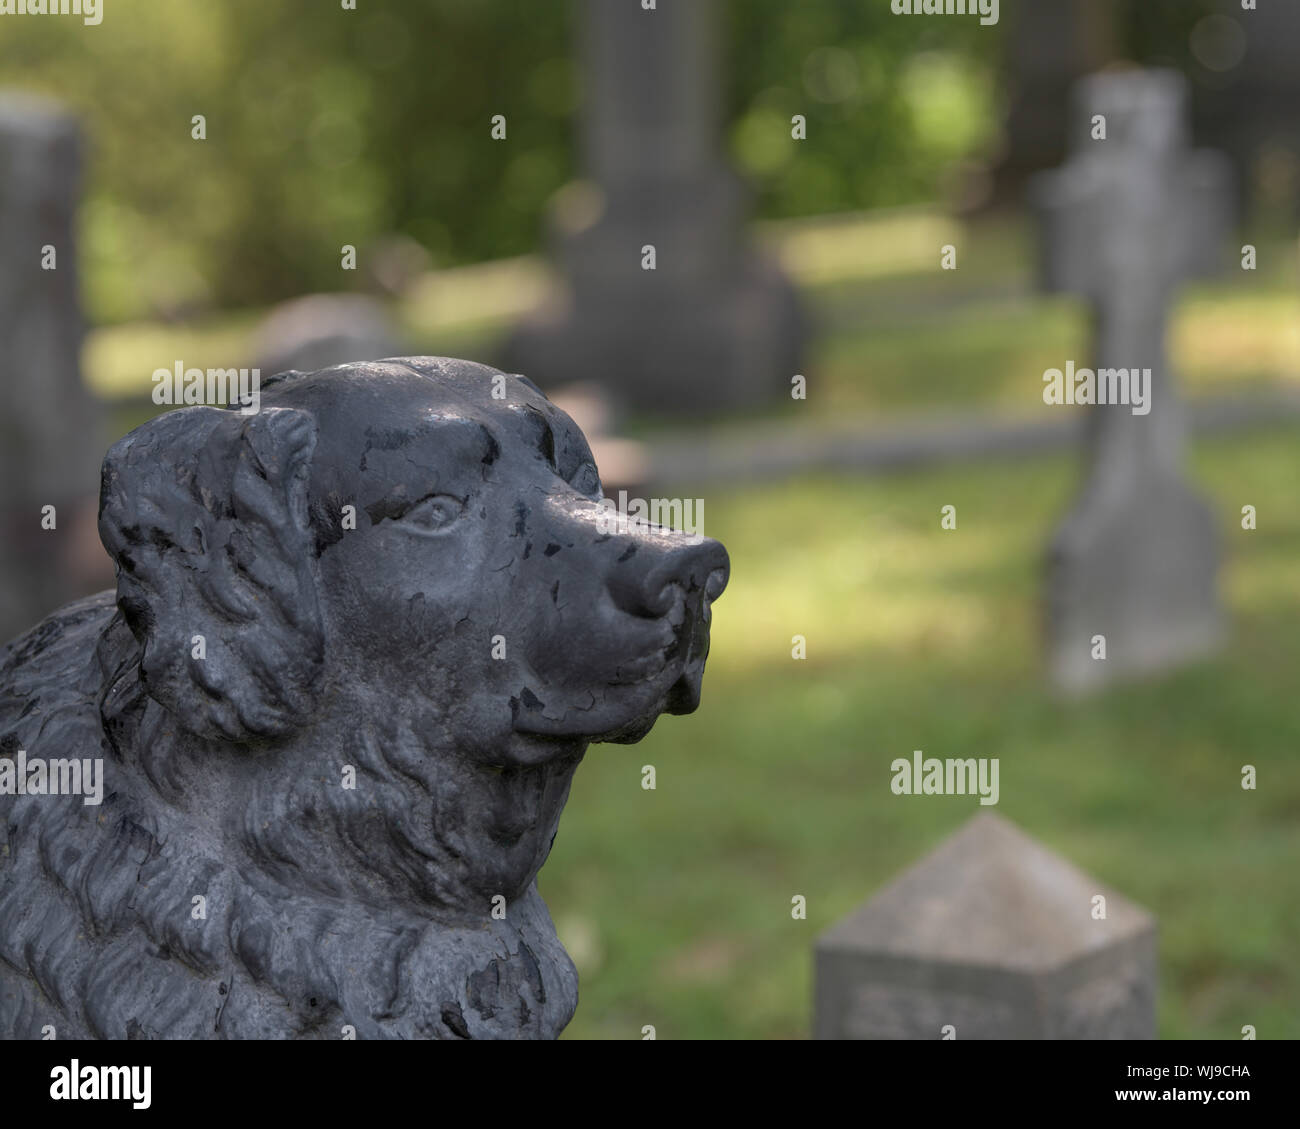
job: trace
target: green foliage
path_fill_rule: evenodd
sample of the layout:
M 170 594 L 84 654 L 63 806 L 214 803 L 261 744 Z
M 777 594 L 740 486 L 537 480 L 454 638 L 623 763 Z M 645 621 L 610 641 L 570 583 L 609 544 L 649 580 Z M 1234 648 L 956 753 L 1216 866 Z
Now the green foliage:
M 443 262 L 496 256 L 527 248 L 535 242 L 541 204 L 567 177 L 571 110 L 575 93 L 562 8 L 523 0 L 363 0 L 360 11 L 344 10 L 336 0 L 222 0 L 115 0 L 97 28 L 66 18 L 8 20 L 0 47 L 0 71 L 6 84 L 42 90 L 85 114 L 93 161 L 84 229 L 90 311 L 104 321 L 195 307 L 256 305 L 311 288 L 340 289 L 340 246 L 365 246 L 383 233 L 406 231 Z M 498 112 L 508 116 L 510 141 L 490 141 L 490 118 Z M 191 140 L 191 117 L 207 118 L 207 141 Z
M 112 0 L 99 27 L 70 18 L 10 18 L 0 43 L 0 77 L 5 85 L 42 90 L 84 114 L 92 155 L 83 240 L 88 307 L 98 322 L 257 305 L 310 289 L 341 289 L 340 246 L 364 248 L 386 233 L 405 232 L 428 248 L 440 265 L 523 253 L 537 246 L 549 197 L 576 171 L 574 148 L 581 80 L 573 54 L 575 5 L 548 0 L 365 0 L 352 12 L 334 0 Z M 985 136 L 990 118 L 988 63 L 1000 30 L 972 28 L 966 20 L 902 21 L 881 4 L 749 0 L 729 6 L 729 95 L 738 163 L 759 181 L 763 214 L 792 215 L 931 197 L 943 166 Z M 789 117 L 798 112 L 809 118 L 809 140 L 792 142 Z M 207 141 L 191 140 L 191 117 L 206 115 Z M 507 117 L 507 141 L 489 137 L 494 114 Z
M 354 12 L 335 0 L 109 0 L 99 27 L 66 17 L 10 17 L 0 38 L 0 83 L 51 93 L 84 114 L 93 155 L 83 237 L 89 312 L 98 322 L 258 305 L 312 289 L 343 289 L 338 258 L 344 242 L 364 249 L 388 233 L 405 233 L 426 246 L 440 265 L 526 253 L 538 246 L 548 200 L 576 171 L 575 148 L 582 78 L 574 53 L 578 0 L 362 0 Z M 1005 0 L 999 25 L 983 28 L 976 17 L 894 17 L 886 0 L 731 0 L 725 33 L 730 154 L 756 187 L 759 216 L 785 217 L 943 198 L 955 162 L 990 160 L 998 145 L 997 67 L 1017 6 Z M 1212 0 L 1125 0 L 1113 4 L 1115 40 L 1135 58 L 1187 60 L 1187 33 Z M 208 140 L 190 140 L 191 117 L 207 117 Z M 489 138 L 494 114 L 507 117 L 507 141 Z M 807 140 L 790 138 L 794 114 L 807 118 Z
M 893 16 L 888 3 L 841 3 L 788 4 L 785 0 L 754 0 L 731 6 L 730 70 L 734 116 L 733 149 L 738 165 L 759 184 L 764 216 L 791 216 L 907 203 L 936 198 L 940 176 L 952 161 L 987 143 L 995 129 L 992 68 L 1002 41 L 1001 26 L 986 28 L 967 18 L 912 19 Z M 791 141 L 791 117 L 797 113 L 807 117 L 807 141 Z

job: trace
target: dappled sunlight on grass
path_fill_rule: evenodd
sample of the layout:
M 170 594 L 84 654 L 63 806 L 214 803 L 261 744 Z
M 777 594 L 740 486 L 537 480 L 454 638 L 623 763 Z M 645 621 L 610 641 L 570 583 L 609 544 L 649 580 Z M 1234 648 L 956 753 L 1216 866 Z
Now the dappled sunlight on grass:
M 1070 359 L 1089 364 L 1089 322 L 1086 307 L 1076 299 L 1033 294 L 1031 238 L 1024 222 L 961 223 L 934 209 L 906 208 L 763 224 L 758 237 L 786 262 L 816 318 L 830 316 L 835 330 L 814 340 L 805 367 L 810 394 L 791 421 L 834 424 L 892 413 L 978 408 L 1047 419 L 1041 397 L 1043 372 Z M 1229 277 L 1186 293 L 1171 318 L 1170 349 L 1176 369 L 1193 395 L 1235 392 L 1300 379 L 1300 324 L 1294 278 L 1279 269 L 1245 283 Z M 540 257 L 527 256 L 433 272 L 420 279 L 393 311 L 416 351 L 491 359 L 502 334 L 524 313 L 555 294 L 556 277 Z M 107 398 L 148 397 L 152 370 L 181 359 L 197 368 L 251 365 L 252 336 L 261 314 L 247 310 L 176 324 L 136 323 L 93 330 L 84 353 L 87 378 L 94 391 Z M 958 271 L 939 270 L 940 247 L 960 246 Z
M 810 383 L 819 393 L 809 398 L 809 411 L 842 417 L 845 411 L 878 412 L 995 407 L 1010 415 L 1043 416 L 1043 373 L 1073 360 L 1081 367 L 1092 364 L 1087 308 L 1071 298 L 1027 298 L 967 305 L 931 318 L 901 315 L 884 324 L 868 320 L 818 344 L 808 367 Z M 1170 322 L 1170 356 L 1182 387 L 1191 395 L 1226 395 L 1300 380 L 1300 294 L 1224 289 L 1198 292 L 1178 305 Z
M 1060 467 L 1043 474 L 1035 465 L 982 470 L 975 487 L 945 474 L 857 480 L 851 478 L 803 481 L 771 487 L 760 508 L 746 495 L 710 498 L 711 531 L 733 547 L 733 578 L 715 613 L 720 625 L 711 661 L 717 673 L 739 673 L 789 661 L 792 634 L 806 636 L 809 662 L 818 665 L 870 650 L 879 657 L 944 655 L 949 661 L 978 660 L 994 631 L 1033 632 L 1032 615 L 1020 606 L 1023 584 L 1031 582 L 1054 509 L 1060 505 L 1069 475 Z M 945 532 L 940 524 L 942 506 L 956 506 L 958 529 Z M 778 525 L 771 517 L 777 513 L 787 515 Z M 736 546 L 754 546 L 747 554 Z
M 1273 379 L 1300 381 L 1300 293 L 1230 293 L 1202 294 L 1182 304 L 1172 328 L 1170 346 L 1172 361 L 1185 387 L 1193 392 L 1216 388 L 1237 377 L 1257 377 L 1264 373 Z
M 931 272 L 937 265 L 940 247 L 960 241 L 965 229 L 958 221 L 932 208 L 903 208 L 872 213 L 868 212 L 785 221 L 757 227 L 759 238 L 773 251 L 793 279 L 802 286 L 818 286 L 846 279 L 884 278 L 901 274 Z
M 249 367 L 254 363 L 252 340 L 258 317 L 254 312 L 223 316 L 194 323 L 171 325 L 159 323 L 132 323 L 98 329 L 89 334 L 82 354 L 88 387 L 96 394 L 109 400 L 131 397 L 147 401 L 153 389 L 152 373 L 159 368 L 172 369 L 177 361 L 183 362 L 185 368 L 208 368 Z
M 886 478 L 817 479 L 709 496 L 711 529 L 733 553 L 733 584 L 718 605 L 714 646 L 700 710 L 690 718 L 667 718 L 637 747 L 594 746 L 578 776 L 541 888 L 556 914 L 580 908 L 603 956 L 599 968 L 585 977 L 571 1037 L 639 1038 L 642 1024 L 655 1023 L 659 1037 L 799 1037 L 809 1029 L 812 939 L 979 809 L 972 797 L 895 797 L 889 792 L 890 760 L 919 748 L 933 756 L 997 756 L 1002 763 L 1000 813 L 1158 916 L 1161 930 L 1160 1031 L 1164 1038 L 1236 1038 L 1248 1021 L 1273 1038 L 1300 1036 L 1300 971 L 1287 956 L 1300 946 L 1300 907 L 1282 888 L 1300 868 L 1300 782 L 1292 769 L 1300 728 L 1293 701 L 1300 667 L 1300 581 L 1296 567 L 1300 432 L 1283 430 L 1199 445 L 1194 474 L 1215 504 L 1229 562 L 1230 644 L 1218 657 L 1078 703 L 1055 702 L 1040 680 L 1037 621 L 1042 544 L 1069 501 L 1077 470 L 1069 457 L 941 469 Z M 1241 498 L 1258 507 L 1260 529 L 1239 531 Z M 1250 762 L 1265 782 L 1256 793 L 1240 789 L 1240 767 Z M 939 506 L 957 505 L 958 531 L 939 531 Z M 791 660 L 789 638 L 808 635 L 808 661 Z M 794 894 L 807 897 L 808 921 L 790 917 Z M 656 790 L 640 788 L 641 766 L 656 768 Z
M 432 272 L 420 279 L 400 304 L 401 321 L 415 337 L 428 337 L 443 331 L 506 323 L 518 318 L 542 302 L 558 280 L 543 260 L 535 255 L 478 264 Z

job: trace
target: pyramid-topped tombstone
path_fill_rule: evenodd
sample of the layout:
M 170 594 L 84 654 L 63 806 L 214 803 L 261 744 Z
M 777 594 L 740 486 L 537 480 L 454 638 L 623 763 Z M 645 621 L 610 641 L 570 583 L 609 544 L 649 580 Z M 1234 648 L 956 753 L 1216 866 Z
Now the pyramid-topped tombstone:
M 871 899 L 864 907 L 827 930 L 816 945 L 814 1037 L 825 1039 L 1090 1039 L 1155 1038 L 1156 929 L 1154 917 L 1051 852 L 1001 817 L 981 813 Z

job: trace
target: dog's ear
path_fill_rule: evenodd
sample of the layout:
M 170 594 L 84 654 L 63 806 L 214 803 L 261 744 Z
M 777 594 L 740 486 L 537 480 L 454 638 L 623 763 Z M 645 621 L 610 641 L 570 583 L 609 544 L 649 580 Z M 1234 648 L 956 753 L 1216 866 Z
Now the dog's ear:
M 103 465 L 99 525 L 101 538 L 117 566 L 117 604 L 142 648 L 141 671 L 148 694 L 174 714 L 178 725 L 200 736 L 240 741 L 284 735 L 299 726 L 313 706 L 323 666 L 323 631 L 314 573 L 307 482 L 318 429 L 310 414 L 288 408 L 268 409 L 251 416 L 204 406 L 166 412 L 125 437 L 110 449 Z

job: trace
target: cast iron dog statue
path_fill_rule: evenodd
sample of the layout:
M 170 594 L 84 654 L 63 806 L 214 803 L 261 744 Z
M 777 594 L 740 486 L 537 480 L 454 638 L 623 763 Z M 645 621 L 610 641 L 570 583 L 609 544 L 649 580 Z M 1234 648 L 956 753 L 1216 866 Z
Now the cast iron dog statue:
M 258 414 L 194 406 L 159 416 L 115 444 L 104 461 L 99 531 L 117 566 L 118 589 L 66 606 L 0 652 L 0 766 L 14 780 L 22 758 L 27 795 L 0 795 L 0 1036 L 78 1038 L 554 1038 L 575 1010 L 578 980 L 536 888 L 574 772 L 590 742 L 637 742 L 662 712 L 688 713 L 698 705 L 712 603 L 725 587 L 729 563 L 721 544 L 641 524 L 612 529 L 591 454 L 581 432 L 528 381 L 460 360 L 408 358 L 279 376 L 265 382 Z M 102 758 L 103 803 L 54 792 L 55 777 Z

